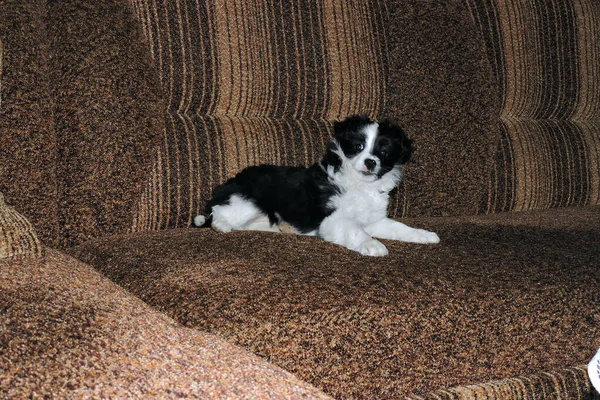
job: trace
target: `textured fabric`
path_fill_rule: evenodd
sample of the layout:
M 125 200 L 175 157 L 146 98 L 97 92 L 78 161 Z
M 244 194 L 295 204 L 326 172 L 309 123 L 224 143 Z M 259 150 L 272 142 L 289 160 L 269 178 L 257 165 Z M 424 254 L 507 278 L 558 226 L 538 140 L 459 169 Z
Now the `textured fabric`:
M 58 161 L 57 170 L 61 240 L 63 246 L 71 245 L 102 234 L 124 232 L 131 226 L 134 206 L 139 198 L 141 187 L 147 176 L 155 151 L 155 137 L 165 129 L 160 89 L 148 54 L 142 40 L 143 36 L 126 6 L 119 0 L 83 1 L 70 0 L 48 2 L 49 34 L 52 38 L 51 50 L 52 55 L 51 72 L 53 95 L 56 100 L 55 118 Z
M 320 157 L 330 136 L 332 120 L 357 112 L 377 115 L 381 111 L 385 87 L 385 48 L 383 18 L 384 6 L 377 0 L 355 4 L 344 1 L 294 1 L 290 2 L 254 1 L 173 1 L 166 8 L 152 1 L 132 0 L 131 4 L 144 30 L 149 48 L 160 73 L 160 80 L 167 97 L 166 129 L 138 205 L 132 227 L 132 231 L 189 226 L 195 215 L 202 212 L 213 188 L 222 183 L 248 165 L 264 163 L 310 165 Z
M 132 229 L 138 231 L 190 226 L 194 217 L 204 212 L 205 203 L 210 197 L 212 189 L 247 166 L 265 163 L 275 164 L 310 165 L 324 152 L 327 138 L 332 128 L 328 122 L 320 120 L 283 120 L 267 118 L 209 117 L 188 118 L 167 118 L 170 123 L 161 143 L 157 158 L 140 199 Z
M 46 256 L 37 260 L 17 261 L 0 261 L 0 398 L 60 398 L 79 399 L 102 398 L 233 398 L 248 399 L 271 398 L 287 399 L 308 398 L 327 398 L 323 394 L 284 371 L 267 363 L 259 358 L 212 335 L 184 328 L 140 301 L 102 276 L 89 266 L 53 250 L 47 250 Z
M 131 4 L 143 28 L 168 100 L 167 128 L 138 206 L 132 227 L 133 231 L 189 226 L 194 216 L 203 210 L 212 189 L 234 175 L 247 165 L 265 163 L 308 165 L 317 160 L 330 137 L 332 121 L 356 113 L 396 118 L 416 140 L 416 163 L 408 168 L 406 184 L 392 198 L 390 210 L 393 216 L 458 214 L 473 213 L 477 210 L 489 169 L 490 151 L 496 140 L 496 127 L 489 124 L 489 116 L 497 112 L 496 92 L 490 81 L 491 72 L 482 42 L 466 8 L 460 1 L 416 4 L 400 2 L 389 5 L 377 0 L 356 3 L 325 0 L 281 2 L 261 1 L 174 1 L 165 8 L 152 1 L 132 0 Z
M 56 141 L 53 116 L 53 104 L 49 90 L 50 79 L 48 74 L 49 42 L 45 27 L 46 2 L 40 0 L 0 1 L 0 190 L 14 207 L 30 219 L 39 232 L 40 238 L 45 244 L 54 245 L 58 243 L 57 202 L 55 170 L 56 160 Z
M 422 395 L 435 390 L 484 383 L 568 368 L 586 363 L 600 345 L 600 304 L 598 300 L 600 247 L 596 245 L 600 234 L 600 206 L 482 216 L 405 220 L 410 225 L 431 229 L 441 236 L 441 244 L 428 246 L 386 241 L 391 256 L 369 259 L 314 237 L 251 232 L 217 233 L 209 229 L 181 229 L 102 238 L 69 250 L 133 293 L 185 325 L 217 333 L 293 373 L 337 398 L 395 398 L 407 395 Z M 578 379 L 575 385 L 584 394 L 590 384 Z M 569 374 L 559 373 L 556 379 L 569 379 Z
M 27 219 L 5 203 L 2 193 L 0 193 L 0 259 L 7 258 L 31 258 L 40 257 L 42 253 L 42 246 L 31 224 Z
M 499 113 L 498 89 L 495 85 L 481 36 L 468 11 L 461 0 L 419 0 L 403 1 L 390 0 L 388 5 L 389 15 L 388 49 L 389 71 L 384 113 L 401 121 L 409 135 L 415 140 L 414 163 L 408 166 L 403 193 L 395 210 L 397 216 L 474 214 L 485 191 L 493 148 L 498 136 L 498 129 L 495 118 Z
M 480 212 L 493 212 L 578 205 L 600 204 L 598 192 L 600 140 L 600 3 L 593 0 L 553 0 L 549 2 L 530 0 L 465 0 L 484 38 L 490 62 L 499 85 L 502 105 L 499 124 L 502 134 L 498 143 L 496 161 L 490 175 L 487 193 L 480 207 Z
M 314 1 L 297 0 L 284 2 L 268 0 L 175 0 L 166 6 L 150 0 L 130 0 L 142 25 L 168 98 L 169 110 L 175 114 L 192 115 L 222 115 L 244 117 L 261 117 L 306 119 L 337 119 L 358 111 L 374 115 L 380 113 L 385 85 L 385 44 L 382 24 L 385 5 L 379 0 L 359 2 L 326 0 Z
M 584 365 L 567 369 L 524 377 L 514 378 L 477 385 L 449 389 L 427 394 L 422 396 L 410 397 L 414 400 L 435 400 L 500 399 L 521 399 L 525 400 L 546 399 L 553 399 L 592 400 L 600 398 L 599 394 L 592 388 Z
M 502 137 L 499 144 L 496 157 L 496 164 L 491 171 L 487 198 L 483 199 L 481 206 L 483 213 L 498 212 L 600 204 L 600 121 L 544 120 L 518 120 L 504 119 L 502 123 Z

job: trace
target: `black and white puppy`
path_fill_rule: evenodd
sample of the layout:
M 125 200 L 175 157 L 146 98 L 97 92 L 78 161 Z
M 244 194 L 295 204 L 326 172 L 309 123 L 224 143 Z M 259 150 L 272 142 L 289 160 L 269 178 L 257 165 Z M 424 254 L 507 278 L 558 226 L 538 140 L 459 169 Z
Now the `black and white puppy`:
M 419 243 L 439 243 L 439 238 L 435 233 L 410 227 L 387 217 L 389 194 L 402 180 L 404 165 L 410 158 L 412 142 L 399 126 L 389 121 L 376 122 L 365 116 L 353 116 L 334 124 L 334 137 L 321 160 L 308 168 L 266 165 L 248 167 L 213 191 L 213 196 L 207 207 L 209 221 L 200 215 L 193 220 L 197 226 L 210 224 L 215 231 L 228 232 L 235 230 L 258 230 L 279 232 L 283 225 L 291 225 L 296 234 L 314 235 L 369 256 L 385 256 L 389 251 L 377 238 Z

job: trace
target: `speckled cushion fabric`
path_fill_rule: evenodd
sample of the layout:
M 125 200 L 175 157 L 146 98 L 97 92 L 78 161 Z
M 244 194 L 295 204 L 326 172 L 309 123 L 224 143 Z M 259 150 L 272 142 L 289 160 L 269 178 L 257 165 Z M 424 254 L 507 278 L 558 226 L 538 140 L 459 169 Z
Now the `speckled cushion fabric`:
M 134 213 L 134 206 L 139 198 L 141 187 L 151 167 L 157 143 L 155 139 L 164 131 L 164 102 L 155 69 L 144 44 L 141 31 L 128 7 L 121 0 L 82 1 L 68 0 L 47 3 L 47 34 L 51 41 L 49 69 L 55 106 L 54 112 L 57 153 L 58 220 L 63 247 L 105 234 L 125 232 L 130 228 Z
M 30 220 L 38 230 L 40 239 L 47 245 L 56 245 L 59 240 L 59 230 L 57 218 L 56 143 L 53 112 L 54 104 L 50 87 L 51 81 L 48 71 L 49 51 L 49 38 L 45 29 L 45 1 L 40 0 L 0 1 L 0 189 L 7 201 Z
M 405 180 L 394 202 L 393 215 L 400 217 L 409 216 L 434 216 L 474 214 L 485 191 L 493 148 L 498 136 L 497 117 L 499 113 L 498 88 L 492 74 L 481 35 L 463 1 L 425 0 L 388 0 L 388 32 L 387 36 L 388 76 L 384 114 L 399 119 L 414 141 L 413 163 L 408 165 Z
M 31 398 L 67 398 L 71 399 L 110 398 L 168 399 L 183 398 L 205 399 L 228 398 L 253 399 L 326 399 L 325 395 L 290 374 L 239 348 L 213 335 L 182 327 L 169 318 L 157 312 L 86 265 L 55 250 L 47 250 L 44 257 L 32 260 L 0 260 L 0 398 L 12 399 Z
M 437 231 L 441 239 L 440 245 L 419 245 L 385 241 L 391 255 L 380 258 L 367 258 L 314 237 L 250 232 L 219 234 L 209 229 L 184 229 L 101 238 L 69 250 L 136 295 L 183 324 L 215 333 L 264 357 L 337 398 L 389 399 L 455 387 L 490 383 L 486 387 L 498 387 L 499 392 L 519 390 L 527 375 L 535 387 L 521 389 L 527 393 L 539 393 L 538 387 L 590 396 L 589 382 L 579 377 L 575 386 L 563 386 L 560 382 L 578 371 L 569 369 L 586 363 L 600 346 L 599 261 L 600 207 L 593 207 L 479 216 L 406 220 L 407 224 Z M 546 379 L 548 371 L 558 371 L 555 379 Z

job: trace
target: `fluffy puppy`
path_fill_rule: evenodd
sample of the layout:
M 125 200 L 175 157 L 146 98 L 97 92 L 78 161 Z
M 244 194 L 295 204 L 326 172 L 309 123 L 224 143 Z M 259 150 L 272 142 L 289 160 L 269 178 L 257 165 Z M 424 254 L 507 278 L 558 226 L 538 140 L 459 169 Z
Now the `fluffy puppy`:
M 321 160 L 308 168 L 300 167 L 264 165 L 248 167 L 222 185 L 214 189 L 212 198 L 207 207 L 208 221 L 202 216 L 196 216 L 195 221 L 196 226 L 209 225 L 218 232 L 229 232 L 233 230 L 258 230 L 279 232 L 283 225 L 290 225 L 297 234 L 316 236 L 368 256 L 386 256 L 389 250 L 375 238 L 420 243 L 439 243 L 439 238 L 435 233 L 410 227 L 387 217 L 389 194 L 401 181 L 405 162 L 409 160 L 412 149 L 412 142 L 398 125 L 386 120 L 377 123 L 365 116 L 351 116 L 340 122 L 334 122 L 334 137 Z

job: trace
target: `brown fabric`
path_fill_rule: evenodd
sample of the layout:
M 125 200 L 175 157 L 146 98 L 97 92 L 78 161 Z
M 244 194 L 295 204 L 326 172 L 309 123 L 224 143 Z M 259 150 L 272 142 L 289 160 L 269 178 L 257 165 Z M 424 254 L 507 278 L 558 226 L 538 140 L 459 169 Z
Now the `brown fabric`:
M 71 0 L 48 2 L 49 31 L 52 38 L 52 66 L 51 77 L 56 106 L 55 112 L 58 159 L 57 171 L 59 204 L 59 219 L 63 246 L 71 245 L 103 234 L 125 232 L 131 225 L 134 205 L 138 201 L 142 182 L 146 179 L 155 151 L 154 137 L 164 131 L 163 107 L 158 83 L 139 29 L 127 7 L 119 0 L 106 0 L 85 2 Z
M 161 82 L 168 98 L 168 108 L 174 114 L 188 116 L 194 115 L 312 119 L 336 119 L 358 112 L 376 115 L 380 112 L 385 88 L 385 49 L 384 24 L 385 4 L 380 0 L 371 0 L 359 2 L 332 0 L 309 1 L 233 0 L 175 0 L 165 6 L 149 0 L 129 0 L 144 30 L 150 50 L 159 69 Z
M 539 2 L 535 0 L 464 0 L 479 28 L 486 44 L 488 56 L 501 91 L 503 117 L 515 119 L 553 119 L 598 120 L 600 116 L 600 94 L 598 90 L 600 71 L 600 38 L 599 34 L 600 4 L 594 0 L 552 0 L 548 2 Z
M 502 109 L 500 114 L 501 138 L 498 142 L 494 166 L 491 170 L 486 193 L 479 210 L 483 213 L 567 206 L 600 204 L 598 192 L 600 135 L 600 3 L 593 0 L 553 0 L 549 2 L 530 0 L 464 0 L 484 39 L 489 59 L 499 84 Z
M 431 391 L 559 370 L 587 363 L 600 344 L 600 305 L 598 301 L 600 247 L 596 245 L 600 232 L 600 207 L 592 207 L 500 215 L 406 220 L 409 225 L 429 228 L 441 236 L 441 244 L 427 246 L 386 241 L 391 256 L 380 258 L 367 258 L 314 237 L 248 232 L 218 234 L 209 229 L 175 230 L 103 238 L 69 250 L 133 293 L 186 325 L 217 333 L 299 376 L 337 398 L 388 398 L 424 394 Z M 589 385 L 579 379 L 578 389 L 589 391 Z
M 183 328 L 167 317 L 158 313 L 84 264 L 53 250 L 47 250 L 45 258 L 23 261 L 0 261 L 0 389 L 0 398 L 145 398 L 242 398 L 246 399 L 269 398 L 291 399 L 304 398 L 327 398 L 323 394 L 284 371 L 212 335 Z
M 49 90 L 50 79 L 48 75 L 49 41 L 45 27 L 46 2 L 40 0 L 0 1 L 0 191 L 13 206 L 31 220 L 38 230 L 42 241 L 49 245 L 58 244 L 57 202 L 55 170 L 56 158 L 56 141 L 53 116 L 53 104 Z
M 132 1 L 131 5 L 145 33 L 149 49 L 160 72 L 160 80 L 167 97 L 167 127 L 138 205 L 132 225 L 132 231 L 190 226 L 194 216 L 203 211 L 213 188 L 249 165 L 264 163 L 310 165 L 321 156 L 331 133 L 332 120 L 355 113 L 380 114 L 385 88 L 385 65 L 384 4 L 378 0 L 356 4 L 345 1 L 297 1 L 288 2 L 254 1 L 174 1 L 167 7 L 157 6 L 153 1 Z
M 499 143 L 496 158 L 496 165 L 492 168 L 489 180 L 487 197 L 482 199 L 481 211 L 485 213 L 576 206 L 595 205 L 600 203 L 600 121 L 538 120 L 513 120 L 507 119 L 502 121 L 502 137 Z
M 42 253 L 42 246 L 31 224 L 28 220 L 5 203 L 2 193 L 0 193 L 0 259 L 9 258 L 31 258 L 40 257 Z
M 299 0 L 281 3 L 265 1 L 174 1 L 167 7 L 159 7 L 152 1 L 132 0 L 131 4 L 142 26 L 168 99 L 167 130 L 137 210 L 133 231 L 189 226 L 195 214 L 203 210 L 212 189 L 247 165 L 268 162 L 293 165 L 310 164 L 321 156 L 323 141 L 329 141 L 332 121 L 356 113 L 397 118 L 417 141 L 416 163 L 408 169 L 406 185 L 394 196 L 390 207 L 392 215 L 431 215 L 473 213 L 477 210 L 487 176 L 489 156 L 497 129 L 489 125 L 489 116 L 497 113 L 496 92 L 490 81 L 491 72 L 482 43 L 468 12 L 461 2 L 433 2 L 388 4 L 378 0 L 356 3 L 325 0 L 316 2 Z
M 408 168 L 403 189 L 396 200 L 396 216 L 450 215 L 471 214 L 476 212 L 485 187 L 489 169 L 492 146 L 496 141 L 498 130 L 494 119 L 499 113 L 498 95 L 481 37 L 462 1 L 428 0 L 397 1 L 391 0 L 388 5 L 389 15 L 388 48 L 389 71 L 384 113 L 400 120 L 415 141 L 414 162 Z
M 594 400 L 600 398 L 599 394 L 591 386 L 585 365 L 567 369 L 523 377 L 509 379 L 464 387 L 459 387 L 426 394 L 427 395 L 410 397 L 414 400 L 446 400 L 495 399 L 521 399 L 525 400 L 546 399 Z

